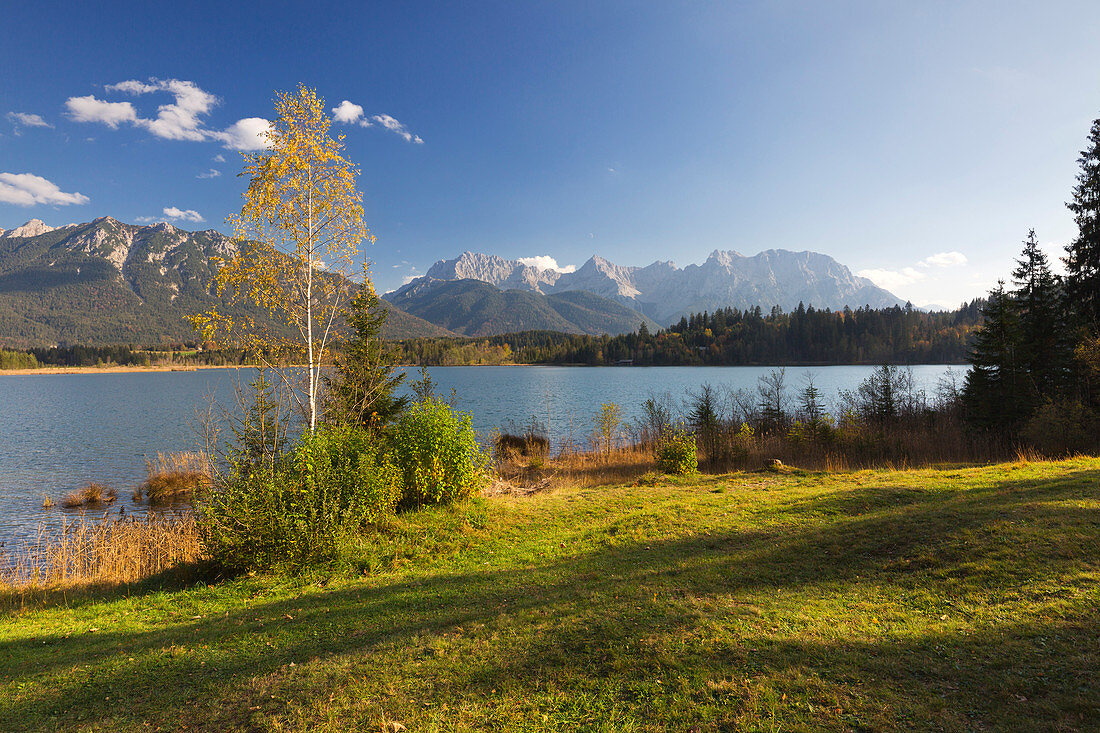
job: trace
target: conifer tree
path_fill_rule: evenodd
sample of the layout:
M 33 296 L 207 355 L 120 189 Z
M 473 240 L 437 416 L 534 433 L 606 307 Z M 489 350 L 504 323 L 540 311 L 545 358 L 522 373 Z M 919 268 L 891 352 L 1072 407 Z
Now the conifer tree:
M 1077 184 L 1073 190 L 1073 200 L 1066 205 L 1073 212 L 1079 235 L 1066 247 L 1067 255 L 1064 259 L 1067 271 L 1066 287 L 1069 303 L 1083 326 L 1094 336 L 1100 334 L 1100 118 L 1093 122 L 1088 139 L 1089 146 L 1077 161 L 1081 169 L 1077 176 Z
M 1061 287 L 1037 241 L 1035 230 L 1030 229 L 1022 254 L 1012 275 L 1016 289 L 1012 294 L 1018 316 L 1018 341 L 1017 348 L 1019 364 L 1027 379 L 1018 398 L 1027 400 L 1034 406 L 1041 399 L 1054 397 L 1064 385 L 1069 353 L 1072 349 L 1066 338 L 1066 325 L 1062 316 Z
M 405 373 L 395 373 L 396 349 L 382 339 L 382 331 L 389 313 L 374 289 L 369 273 L 365 273 L 365 281 L 351 304 L 347 317 L 347 335 L 342 342 L 341 354 L 332 373 L 323 376 L 326 392 L 324 403 L 326 420 L 330 422 L 359 425 L 373 430 L 391 421 L 408 406 L 408 397 L 394 394 L 405 380 Z
M 970 355 L 971 370 L 967 376 L 963 392 L 963 399 L 968 419 L 977 426 L 1004 432 L 1015 430 L 1030 408 L 1020 400 L 1022 377 L 1018 361 L 1019 325 L 1015 305 L 1010 294 L 1005 291 L 1004 282 L 1000 281 L 996 289 L 991 291 L 983 313 L 985 320 L 976 337 Z

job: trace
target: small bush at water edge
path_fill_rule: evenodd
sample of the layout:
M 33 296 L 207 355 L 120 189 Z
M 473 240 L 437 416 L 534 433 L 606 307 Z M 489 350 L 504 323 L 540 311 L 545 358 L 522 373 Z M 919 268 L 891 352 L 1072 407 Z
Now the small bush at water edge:
M 698 469 L 697 450 L 694 436 L 680 430 L 674 432 L 658 446 L 656 453 L 657 468 L 663 473 L 679 475 L 694 475 Z
M 445 402 L 429 396 L 411 406 L 396 424 L 393 435 L 393 454 L 404 484 L 403 506 L 414 506 L 449 503 L 469 496 L 484 483 L 487 477 L 488 459 L 478 442 L 468 415 L 454 412 Z
M 380 448 L 370 443 L 365 429 L 353 427 L 323 428 L 305 436 L 293 450 L 259 462 L 236 460 L 227 476 L 217 481 L 200 509 L 204 542 L 213 559 L 233 570 L 270 569 L 293 571 L 312 565 L 338 561 L 341 547 L 365 526 L 392 512 L 400 495 L 399 474 Z

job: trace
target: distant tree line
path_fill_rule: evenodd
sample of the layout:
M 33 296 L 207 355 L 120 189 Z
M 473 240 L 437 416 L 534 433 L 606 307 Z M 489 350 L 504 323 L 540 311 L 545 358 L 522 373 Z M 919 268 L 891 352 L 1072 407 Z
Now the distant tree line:
M 94 346 L 74 345 L 30 349 L 29 352 L 41 365 L 78 367 L 110 364 L 123 366 L 147 364 L 149 356 L 134 350 L 133 346 Z
M 613 365 L 624 362 L 639 365 L 747 365 L 927 363 L 962 363 L 967 359 L 969 338 L 980 322 L 983 301 L 976 300 L 950 312 L 924 313 L 909 306 L 878 309 L 819 310 L 802 305 L 788 314 L 777 307 L 766 313 L 760 307 L 744 310 L 728 308 L 686 316 L 672 326 L 652 334 L 644 324 L 634 333 L 617 336 L 594 336 L 535 331 L 475 339 L 423 338 L 400 342 L 400 357 L 404 362 L 425 365 L 478 364 L 503 363 Z
M 0 370 L 43 367 L 148 366 L 159 364 L 204 365 L 224 366 L 245 364 L 249 362 L 244 351 L 240 349 L 223 348 L 191 342 L 167 344 L 149 347 L 130 345 L 101 346 L 71 345 L 32 348 L 24 351 L 10 350 L 0 350 Z

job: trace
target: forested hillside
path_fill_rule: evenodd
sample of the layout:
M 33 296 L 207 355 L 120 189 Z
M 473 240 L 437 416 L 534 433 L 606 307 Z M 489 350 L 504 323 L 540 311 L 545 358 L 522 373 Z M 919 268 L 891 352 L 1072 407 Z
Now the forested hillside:
M 411 314 L 447 329 L 469 336 L 488 336 L 532 330 L 544 330 L 578 334 L 619 334 L 635 329 L 642 321 L 656 328 L 656 323 L 640 313 L 621 304 L 589 292 L 575 291 L 556 293 L 548 296 L 538 292 L 515 289 L 502 290 L 491 284 L 475 279 L 450 280 L 425 280 L 417 285 L 385 296 L 388 302 Z

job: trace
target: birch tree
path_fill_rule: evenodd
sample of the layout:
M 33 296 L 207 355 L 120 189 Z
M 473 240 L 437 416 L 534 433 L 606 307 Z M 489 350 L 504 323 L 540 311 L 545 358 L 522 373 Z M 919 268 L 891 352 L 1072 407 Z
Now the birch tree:
M 374 241 L 363 223 L 362 198 L 356 187 L 357 169 L 342 156 L 343 135 L 335 139 L 329 135 L 331 121 L 315 91 L 301 84 L 295 92 L 278 92 L 275 101 L 276 118 L 267 133 L 268 149 L 245 155 L 242 176 L 250 179 L 240 214 L 231 218 L 238 253 L 230 259 L 222 259 L 215 283 L 217 294 L 231 303 L 250 304 L 255 315 L 231 317 L 215 309 L 191 319 L 205 337 L 224 337 L 246 348 L 264 362 L 303 363 L 308 368 L 301 388 L 292 392 L 308 416 L 310 431 L 316 428 L 321 367 L 327 358 L 338 316 L 348 297 L 351 267 L 360 243 Z

